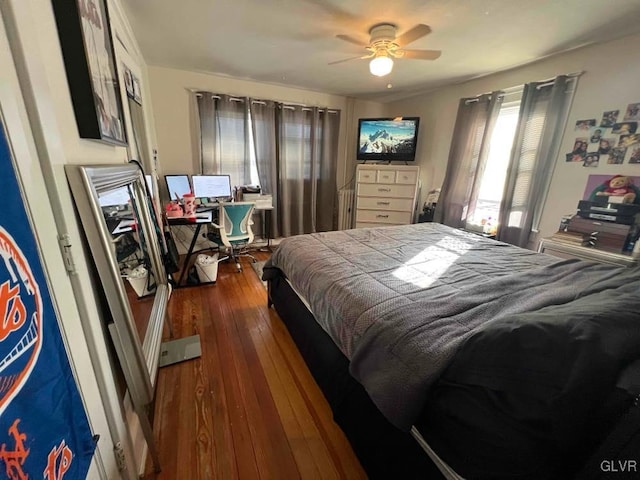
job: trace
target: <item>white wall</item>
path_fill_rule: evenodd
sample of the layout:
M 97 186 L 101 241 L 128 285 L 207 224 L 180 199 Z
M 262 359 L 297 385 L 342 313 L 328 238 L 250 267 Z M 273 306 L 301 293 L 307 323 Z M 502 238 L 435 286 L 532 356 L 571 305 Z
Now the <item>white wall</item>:
M 154 110 L 155 128 L 158 140 L 159 160 L 159 173 L 166 174 L 195 173 L 199 171 L 199 163 L 197 143 L 198 136 L 197 127 L 195 122 L 196 114 L 189 90 L 197 90 L 309 105 L 341 110 L 341 124 L 338 151 L 338 186 L 342 186 L 351 170 L 349 163 L 355 159 L 355 143 L 349 154 L 349 140 L 356 135 L 353 120 L 362 112 L 378 112 L 384 107 L 376 102 L 365 102 L 331 94 L 204 73 L 153 66 L 148 66 L 151 96 Z
M 421 116 L 417 156 L 423 182 L 422 195 L 423 202 L 429 189 L 441 186 L 445 175 L 449 150 L 459 99 L 465 97 L 545 79 L 561 74 L 581 71 L 585 72 L 580 79 L 566 129 L 547 201 L 544 208 L 540 230 L 540 238 L 556 231 L 562 214 L 575 213 L 578 202 L 582 197 L 588 174 L 619 174 L 640 175 L 640 165 L 607 165 L 606 160 L 596 168 L 585 168 L 578 164 L 566 164 L 564 154 L 572 149 L 574 139 L 578 136 L 574 130 L 576 119 L 595 118 L 600 121 L 603 111 L 621 109 L 621 119 L 627 104 L 640 102 L 638 83 L 640 76 L 640 50 L 630 46 L 640 44 L 640 35 L 636 34 L 600 45 L 586 47 L 505 72 L 495 74 L 461 84 L 443 88 L 436 91 L 391 103 L 386 107 L 389 115 Z

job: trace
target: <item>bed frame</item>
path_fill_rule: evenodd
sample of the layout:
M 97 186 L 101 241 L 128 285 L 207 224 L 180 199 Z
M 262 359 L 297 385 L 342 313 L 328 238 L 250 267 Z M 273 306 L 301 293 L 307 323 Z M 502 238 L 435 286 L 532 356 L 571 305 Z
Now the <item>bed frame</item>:
M 432 450 L 417 429 L 413 427 L 411 433 L 406 433 L 391 425 L 374 404 L 362 386 L 349 374 L 349 362 L 330 337 L 319 325 L 310 311 L 283 276 L 276 275 L 268 280 L 268 306 L 273 306 L 286 326 L 304 359 L 309 369 L 332 409 L 334 420 L 342 429 L 370 479 L 402 478 L 407 479 L 438 479 L 459 480 L 463 479 Z M 608 478 L 612 471 L 605 468 L 617 468 L 618 478 L 637 478 L 640 470 L 640 394 L 630 409 L 622 416 L 606 438 L 574 479 L 591 480 Z M 627 470 L 620 472 L 623 464 Z
M 435 479 L 441 478 L 460 479 L 459 475 L 444 477 L 411 434 L 403 432 L 390 424 L 373 403 L 363 387 L 349 373 L 349 362 L 330 337 L 319 325 L 311 313 L 283 277 L 278 276 L 269 281 L 269 306 L 274 305 L 277 312 L 285 324 L 312 374 L 332 409 L 334 420 L 342 429 L 359 459 L 369 478 Z

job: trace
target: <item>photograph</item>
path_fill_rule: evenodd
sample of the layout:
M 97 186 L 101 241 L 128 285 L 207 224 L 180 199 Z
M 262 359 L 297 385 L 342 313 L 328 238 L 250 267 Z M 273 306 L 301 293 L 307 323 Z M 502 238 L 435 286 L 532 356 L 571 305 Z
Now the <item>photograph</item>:
M 623 135 L 636 133 L 637 128 L 638 124 L 637 122 L 624 122 L 622 123 L 617 123 L 613 125 L 611 133 L 616 134 L 621 134 Z
M 125 84 L 126 91 L 128 96 L 133 97 L 134 92 L 133 85 L 133 80 L 131 71 L 123 64 L 123 70 L 124 74 Z
M 598 167 L 600 155 L 597 153 L 591 153 L 587 154 L 584 160 L 583 166 L 585 167 L 589 167 L 593 168 Z
M 618 116 L 619 114 L 619 110 L 614 110 L 610 111 L 605 111 L 603 114 L 602 120 L 599 126 L 605 128 L 609 128 L 613 126 L 617 121 Z
M 580 163 L 584 162 L 584 160 L 586 153 L 585 154 L 581 154 L 570 152 L 572 153 L 569 153 L 565 154 L 566 160 L 566 162 L 580 162 Z
M 596 119 L 588 119 L 584 120 L 580 120 L 576 121 L 575 128 L 575 130 L 588 130 L 596 126 Z
M 600 128 L 597 129 L 596 128 L 590 138 L 590 143 L 599 143 L 602 135 L 602 129 L 598 129 Z
M 610 182 L 613 178 L 617 178 L 617 176 L 611 174 L 605 175 L 601 175 L 589 175 L 588 177 L 583 196 L 583 200 L 590 200 L 592 201 L 600 195 L 597 194 L 611 187 Z M 634 185 L 640 185 L 640 177 L 627 175 L 626 176 L 629 182 Z
M 632 153 L 632 154 L 629 159 L 629 163 L 632 164 L 640 164 L 640 148 L 635 148 Z
M 615 142 L 615 138 L 602 138 L 599 143 L 599 147 L 598 148 L 597 153 L 602 154 L 609 154 L 612 147 L 614 146 Z
M 633 120 L 637 120 L 640 121 L 640 103 L 632 103 L 627 106 L 627 107 L 624 118 L 625 121 Z
M 133 93 L 132 97 L 137 103 L 141 104 L 142 102 L 141 92 L 140 85 L 138 78 L 132 75 L 133 81 Z
M 572 152 L 576 154 L 582 154 L 582 155 L 586 154 L 588 145 L 587 142 L 587 137 L 578 137 L 580 138 L 576 138 L 574 142 L 574 146 Z
M 107 6 L 107 0 L 97 0 L 91 3 L 91 9 L 89 13 L 84 1 L 78 0 L 73 2 L 52 2 L 56 16 L 60 41 L 69 83 L 71 97 L 73 102 L 78 130 L 80 137 L 103 141 L 120 145 L 127 145 L 123 108 L 120 95 L 120 81 L 117 71 L 111 34 L 109 26 Z
M 619 141 L 618 146 L 621 147 L 627 147 L 636 144 L 640 142 L 640 134 L 631 134 L 627 135 L 622 135 L 619 137 Z
M 626 147 L 615 147 L 610 150 L 609 157 L 607 163 L 610 164 L 622 164 L 626 155 L 627 149 Z

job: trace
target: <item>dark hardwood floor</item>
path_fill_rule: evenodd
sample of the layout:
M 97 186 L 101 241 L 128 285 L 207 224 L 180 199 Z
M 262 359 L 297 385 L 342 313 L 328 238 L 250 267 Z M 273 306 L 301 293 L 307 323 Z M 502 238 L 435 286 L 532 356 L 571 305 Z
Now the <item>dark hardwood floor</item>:
M 266 291 L 247 260 L 242 259 L 243 271 L 237 274 L 234 264 L 221 262 L 216 284 L 174 290 L 168 307 L 177 338 L 200 334 L 203 357 L 160 369 L 157 383 L 154 419 L 154 429 L 162 465 L 162 473 L 147 473 L 145 479 L 182 479 L 189 480 L 212 479 L 362 479 L 366 476 L 341 430 L 333 423 L 331 411 L 284 326 L 273 309 L 268 309 Z M 267 260 L 268 254 L 258 253 L 260 260 Z M 147 461 L 147 472 L 152 472 L 151 462 Z

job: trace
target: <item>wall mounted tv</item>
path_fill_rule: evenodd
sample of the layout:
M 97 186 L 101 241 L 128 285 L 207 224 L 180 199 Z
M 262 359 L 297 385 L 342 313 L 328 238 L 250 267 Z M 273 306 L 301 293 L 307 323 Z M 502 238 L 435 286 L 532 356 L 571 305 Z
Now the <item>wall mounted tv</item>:
M 359 119 L 357 159 L 367 161 L 371 160 L 386 161 L 414 161 L 415 157 L 419 123 L 419 117 L 390 117 L 388 118 L 381 118 Z

